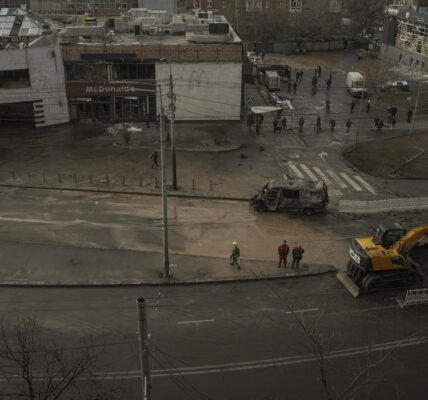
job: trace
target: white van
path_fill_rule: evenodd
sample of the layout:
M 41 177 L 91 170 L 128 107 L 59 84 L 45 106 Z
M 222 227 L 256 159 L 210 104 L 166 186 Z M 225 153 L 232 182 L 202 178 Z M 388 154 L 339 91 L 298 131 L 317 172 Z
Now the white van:
M 275 71 L 270 71 L 268 70 L 264 72 L 264 81 L 266 86 L 269 90 L 270 91 L 279 91 L 280 89 L 280 78 L 279 74 Z
M 348 72 L 346 80 L 346 87 L 349 92 L 354 96 L 358 97 L 363 96 L 367 96 L 367 89 L 365 86 L 364 76 L 359 72 Z

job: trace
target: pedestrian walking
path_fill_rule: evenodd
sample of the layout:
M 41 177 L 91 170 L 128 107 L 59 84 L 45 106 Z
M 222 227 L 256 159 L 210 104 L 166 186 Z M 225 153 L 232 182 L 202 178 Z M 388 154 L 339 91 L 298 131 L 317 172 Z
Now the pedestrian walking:
M 330 113 L 330 106 L 331 102 L 330 99 L 327 99 L 325 102 L 326 109 L 326 113 Z
M 282 127 L 283 132 L 286 133 L 287 122 L 287 118 L 284 116 L 283 116 L 281 121 Z
M 392 129 L 393 127 L 394 129 L 397 121 L 395 117 L 393 116 L 391 120 Z
M 299 80 L 299 75 L 300 77 L 299 71 L 296 71 L 296 75 L 295 73 L 296 78 L 296 82 L 300 81 Z
M 366 109 L 367 113 L 369 113 L 371 108 L 371 100 L 369 99 L 368 98 L 367 103 Z
M 331 84 L 331 80 L 329 80 L 331 79 L 327 80 L 326 84 L 327 86 L 327 91 L 331 90 L 330 89 Z
M 303 133 L 304 120 L 303 116 L 301 116 L 298 123 L 299 127 L 299 133 Z
M 392 117 L 396 117 L 397 115 L 398 109 L 396 107 L 392 107 L 391 106 L 390 111 Z
M 255 122 L 255 120 L 254 113 L 251 113 L 247 115 L 247 125 L 250 131 L 252 130 L 252 127 Z
M 347 122 L 346 120 L 346 133 L 349 134 L 351 126 L 352 126 L 352 122 L 351 119 L 348 118 Z
M 262 114 L 257 114 L 257 115 L 256 119 L 259 125 L 261 125 L 263 121 L 264 118 Z
M 297 245 L 293 248 L 292 253 L 293 260 L 291 268 L 294 269 L 294 268 L 299 269 L 299 265 L 301 260 L 303 256 L 304 251 L 303 246 L 295 244 Z
M 318 67 L 316 67 L 314 71 L 314 77 L 316 77 L 318 72 Z
M 293 88 L 293 93 L 296 94 L 297 87 L 297 83 L 295 82 L 294 81 Z
M 301 69 L 300 72 L 300 82 L 302 82 L 303 74 L 303 69 Z
M 352 99 L 351 106 L 350 105 L 350 110 L 351 114 L 352 114 L 356 104 L 354 99 Z
M 321 77 L 321 73 L 322 69 L 321 66 L 318 66 L 318 76 Z
M 274 134 L 275 134 L 278 128 L 278 120 L 276 117 L 273 122 L 273 126 Z
M 322 117 L 318 116 L 316 122 L 316 132 L 319 133 L 321 132 L 321 118 Z
M 407 112 L 407 122 L 410 123 L 412 119 L 413 114 L 413 110 L 411 109 L 410 108 Z
M 278 247 L 278 253 L 279 257 L 278 268 L 281 268 L 283 262 L 284 265 L 284 268 L 286 268 L 287 261 L 287 257 L 289 253 L 289 247 L 286 240 L 284 240 L 282 244 Z
M 145 117 L 146 127 L 149 128 L 150 128 L 150 117 L 148 113 L 145 115 Z
M 331 133 L 334 133 L 334 130 L 336 123 L 334 119 L 332 119 L 329 121 L 330 129 Z
M 291 90 L 292 84 L 290 80 L 288 82 L 288 93 L 291 93 Z
M 151 156 L 152 161 L 153 160 L 151 168 L 158 167 L 159 167 L 158 160 L 158 152 L 156 151 L 154 151 Z
M 234 265 L 237 264 L 237 269 L 239 270 L 241 269 L 240 252 L 240 248 L 238 247 L 238 243 L 234 241 L 232 244 L 233 245 L 232 252 L 230 258 L 230 265 Z
M 374 119 L 374 127 L 377 128 L 380 120 L 378 116 L 376 115 Z
M 378 134 L 382 134 L 382 131 L 384 124 L 383 120 L 380 120 L 378 123 L 377 128 L 377 132 Z

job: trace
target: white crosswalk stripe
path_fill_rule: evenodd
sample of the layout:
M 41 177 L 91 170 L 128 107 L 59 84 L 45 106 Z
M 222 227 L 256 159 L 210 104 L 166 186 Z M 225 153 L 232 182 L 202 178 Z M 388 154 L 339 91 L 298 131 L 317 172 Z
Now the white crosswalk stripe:
M 294 164 L 289 162 L 288 165 L 291 170 L 296 174 L 298 178 L 303 179 L 304 179 L 304 176 L 300 171 Z
M 330 179 L 322 172 L 320 168 L 316 167 L 313 167 L 313 169 L 321 178 L 327 185 L 332 185 L 332 183 Z
M 289 172 L 297 178 L 304 179 L 309 179 L 312 181 L 317 181 L 322 180 L 330 187 L 329 190 L 333 196 L 343 196 L 342 189 L 351 188 L 356 191 L 360 192 L 365 191 L 369 192 L 374 195 L 377 194 L 375 189 L 359 175 L 355 175 L 351 176 L 344 172 L 336 173 L 331 169 L 325 169 L 315 166 L 307 166 L 306 164 L 300 163 L 288 162 Z
M 354 178 L 360 182 L 365 188 L 366 189 L 373 194 L 376 194 L 376 192 L 374 188 L 367 183 L 364 179 L 357 175 L 355 175 Z
M 304 172 L 308 175 L 309 179 L 313 181 L 317 181 L 319 180 L 310 170 L 305 164 L 300 164 L 300 166 Z
M 341 176 L 357 191 L 362 191 L 363 189 L 358 185 L 345 173 L 340 173 Z
M 343 189 L 347 187 L 347 185 L 331 170 L 327 170 L 326 172 L 328 173 L 339 186 L 339 187 Z

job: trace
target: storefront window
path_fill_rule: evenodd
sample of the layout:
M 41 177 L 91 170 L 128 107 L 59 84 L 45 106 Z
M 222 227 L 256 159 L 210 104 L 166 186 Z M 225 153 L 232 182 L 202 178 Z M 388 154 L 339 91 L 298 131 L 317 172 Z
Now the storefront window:
M 155 79 L 155 64 L 146 64 L 137 62 L 133 63 L 128 61 L 126 62 L 114 62 L 112 65 L 112 79 L 117 80 L 130 80 L 151 79 Z

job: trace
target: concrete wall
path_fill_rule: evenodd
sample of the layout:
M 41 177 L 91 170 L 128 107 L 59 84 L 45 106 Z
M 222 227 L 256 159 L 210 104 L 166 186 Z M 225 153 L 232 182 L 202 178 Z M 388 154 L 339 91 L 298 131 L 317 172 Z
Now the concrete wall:
M 156 81 L 162 85 L 162 95 L 164 108 L 169 114 L 168 107 L 170 101 L 167 95 L 169 90 L 168 83 L 170 72 L 170 65 L 174 81 L 174 91 L 176 95 L 176 121 L 240 120 L 241 116 L 241 97 L 242 63 L 214 63 L 202 62 L 200 63 L 174 63 L 168 64 L 156 63 Z M 159 87 L 157 93 L 157 114 L 160 110 Z
M 177 12 L 177 0 L 139 0 L 138 2 L 139 8 L 147 8 L 152 10 L 156 10 L 167 11 L 168 14 L 176 14 Z
M 381 55 L 384 50 L 384 56 L 389 59 L 393 61 L 398 62 L 400 58 L 400 53 L 402 56 L 400 63 L 402 64 L 415 66 L 416 60 L 418 60 L 417 67 L 423 69 L 424 71 L 428 71 L 428 57 L 421 54 L 404 50 L 392 45 L 388 45 L 382 44 L 381 51 Z M 410 63 L 412 60 L 412 64 Z
M 67 123 L 70 119 L 67 98 L 65 92 L 65 77 L 60 46 L 45 36 L 30 44 L 28 48 L 7 50 L 0 50 L 0 70 L 29 69 L 31 87 L 19 89 L 0 89 L 0 103 L 17 103 L 25 101 L 31 101 L 36 102 L 35 111 L 37 108 L 36 127 Z

